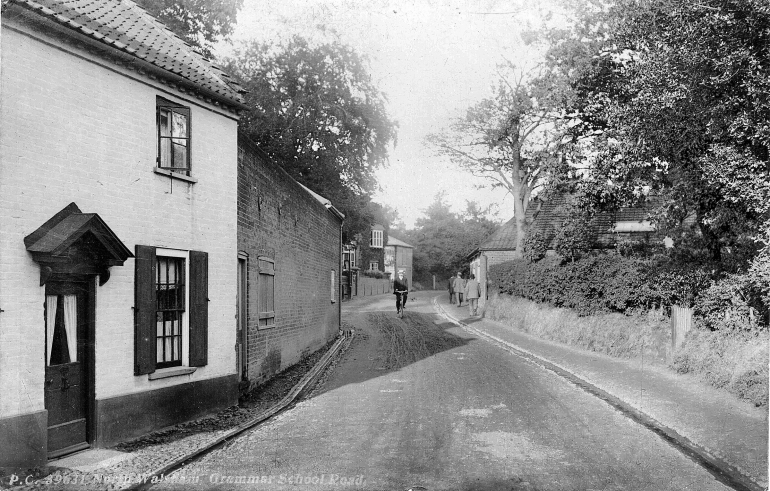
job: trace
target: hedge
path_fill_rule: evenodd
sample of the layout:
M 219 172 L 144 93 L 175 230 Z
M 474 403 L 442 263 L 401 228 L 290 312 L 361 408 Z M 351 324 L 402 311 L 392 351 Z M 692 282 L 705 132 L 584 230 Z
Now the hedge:
M 572 308 L 582 316 L 602 312 L 619 312 L 624 313 L 669 307 L 675 305 L 690 307 L 694 305 L 699 292 L 705 291 L 711 283 L 713 273 L 693 266 L 682 266 L 667 260 L 629 258 L 614 254 L 598 254 L 585 257 L 577 261 L 563 263 L 559 257 L 549 257 L 537 262 L 516 260 L 490 266 L 489 276 L 493 289 L 539 302 L 548 303 L 555 306 Z

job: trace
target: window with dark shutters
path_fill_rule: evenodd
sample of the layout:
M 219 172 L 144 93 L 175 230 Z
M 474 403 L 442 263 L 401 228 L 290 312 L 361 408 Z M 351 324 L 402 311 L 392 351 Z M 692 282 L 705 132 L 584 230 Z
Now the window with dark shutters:
M 171 281 L 170 274 L 163 275 L 162 282 L 157 277 L 160 271 L 158 258 L 162 257 L 166 270 L 171 271 L 169 259 L 152 246 L 136 245 L 135 272 L 135 375 L 149 374 L 155 372 L 156 368 L 174 365 L 170 361 L 178 359 L 173 348 L 177 332 L 166 328 L 169 323 L 169 311 L 175 316 L 173 326 L 183 326 L 189 337 L 189 360 L 179 360 L 180 364 L 194 367 L 207 365 L 208 337 L 208 253 L 189 250 L 189 277 L 186 282 L 177 280 L 183 275 L 174 275 L 176 281 Z M 182 308 L 180 302 L 175 302 L 172 309 L 168 300 L 169 292 L 173 289 L 169 285 L 177 285 L 182 288 L 186 288 L 189 299 L 189 306 Z M 178 260 L 174 263 L 179 267 L 184 267 L 184 260 Z M 178 292 L 174 298 L 184 298 L 184 292 Z
M 275 269 L 273 260 L 265 257 L 258 257 L 259 276 L 258 285 L 259 311 L 259 328 L 272 327 L 275 323 L 275 301 L 274 297 L 275 283 Z

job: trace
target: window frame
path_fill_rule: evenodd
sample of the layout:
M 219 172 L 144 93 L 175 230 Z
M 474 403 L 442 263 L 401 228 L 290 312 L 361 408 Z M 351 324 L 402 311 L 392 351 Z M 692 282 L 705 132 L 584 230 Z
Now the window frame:
M 156 163 L 155 172 L 193 182 L 196 182 L 192 175 L 192 124 L 191 111 L 190 107 L 158 96 L 156 96 Z M 174 154 L 172 150 L 170 154 L 172 162 L 172 166 L 162 166 L 162 147 L 163 149 L 162 140 L 167 138 L 173 146 L 172 139 L 184 139 L 186 142 L 186 167 L 178 167 L 173 165 L 173 158 Z M 161 136 L 161 110 L 169 110 L 171 114 L 175 113 L 180 114 L 185 116 L 187 121 L 186 132 L 187 137 Z
M 368 271 L 379 271 L 379 261 L 370 261 Z
M 371 231 L 370 246 L 372 248 L 383 248 L 384 232 L 383 230 L 378 230 L 374 229 Z
M 357 267 L 356 260 L 356 253 L 355 249 L 348 249 L 343 251 L 343 270 L 350 270 Z
M 190 270 L 189 251 L 160 248 L 156 248 L 156 266 L 161 258 L 169 258 L 182 259 L 184 263 L 183 277 L 184 281 L 184 307 L 180 329 L 181 341 L 181 352 L 179 362 L 162 362 L 158 360 L 156 355 L 156 369 L 161 370 L 166 368 L 179 367 L 189 367 L 189 348 L 190 334 L 189 327 L 190 305 Z M 156 283 L 156 303 L 157 297 L 158 286 Z M 156 304 L 156 319 L 158 314 L 157 303 Z M 157 270 L 156 275 L 161 274 Z M 156 332 L 156 344 L 157 342 L 157 330 Z

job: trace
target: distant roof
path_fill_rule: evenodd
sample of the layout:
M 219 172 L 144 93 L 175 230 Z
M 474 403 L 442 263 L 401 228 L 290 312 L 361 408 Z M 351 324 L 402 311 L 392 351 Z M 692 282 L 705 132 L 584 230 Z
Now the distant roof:
M 207 59 L 150 14 L 130 0 L 9 0 L 8 3 L 17 5 L 121 52 L 148 63 L 185 81 L 201 92 L 197 95 L 202 95 L 236 107 L 243 107 L 244 99 L 242 95 L 245 91 L 223 71 Z
M 385 245 L 392 246 L 398 246 L 402 247 L 415 248 L 411 245 L 406 243 L 405 242 L 398 239 L 389 235 L 387 239 L 387 244 Z

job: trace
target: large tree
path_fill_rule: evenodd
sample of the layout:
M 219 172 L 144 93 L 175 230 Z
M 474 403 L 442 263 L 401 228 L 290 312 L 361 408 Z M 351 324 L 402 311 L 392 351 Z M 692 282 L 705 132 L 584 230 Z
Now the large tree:
M 721 260 L 723 250 L 734 250 L 746 244 L 750 237 L 767 224 L 767 213 L 734 196 L 754 196 L 767 191 L 770 105 L 770 6 L 761 0 L 706 0 L 695 3 L 684 0 L 661 0 L 651 1 L 619 0 L 610 8 L 592 13 L 608 28 L 593 46 L 592 63 L 584 64 L 578 90 L 583 111 L 593 126 L 588 131 L 600 130 L 592 184 L 596 195 L 614 194 L 622 203 L 651 191 L 666 199 L 658 219 L 660 225 L 671 230 L 693 216 L 712 259 Z M 568 65 L 571 57 L 558 52 L 553 57 Z M 732 179 L 745 175 L 765 176 L 759 179 Z M 733 192 L 736 182 L 742 187 L 739 193 Z
M 176 34 L 192 45 L 198 48 L 206 55 L 210 55 L 214 43 L 231 35 L 235 26 L 237 13 L 243 4 L 243 0 L 135 0 L 135 2 L 161 21 Z
M 500 75 L 493 96 L 485 99 L 468 109 L 464 118 L 455 119 L 445 132 L 429 136 L 428 141 L 434 145 L 440 155 L 446 156 L 455 164 L 475 175 L 488 179 L 494 187 L 504 187 L 513 197 L 517 239 L 516 254 L 521 255 L 525 229 L 525 214 L 532 196 L 546 184 L 565 173 L 567 155 L 575 149 L 568 132 L 568 117 L 565 111 L 571 97 L 571 89 L 560 72 L 541 67 L 537 72 L 523 72 L 508 64 L 500 67 Z
M 388 115 L 385 96 L 372 81 L 366 59 L 349 46 L 334 42 L 312 43 L 300 37 L 294 37 L 286 41 L 274 43 L 248 43 L 229 63 L 229 70 L 248 91 L 246 99 L 251 110 L 241 116 L 241 128 L 271 157 L 288 171 L 295 179 L 328 198 L 346 215 L 345 234 L 348 239 L 357 233 L 364 233 L 371 221 L 370 196 L 377 187 L 375 170 L 387 164 L 389 146 L 395 142 L 397 125 Z

